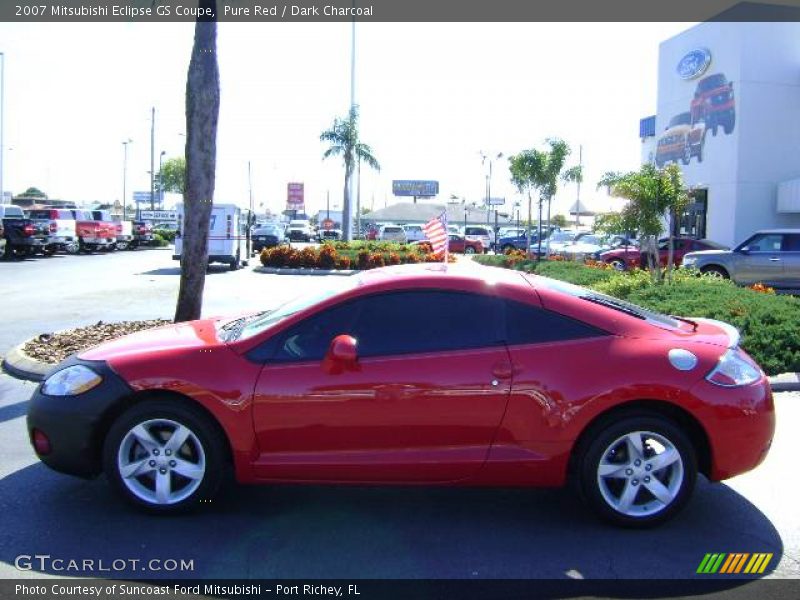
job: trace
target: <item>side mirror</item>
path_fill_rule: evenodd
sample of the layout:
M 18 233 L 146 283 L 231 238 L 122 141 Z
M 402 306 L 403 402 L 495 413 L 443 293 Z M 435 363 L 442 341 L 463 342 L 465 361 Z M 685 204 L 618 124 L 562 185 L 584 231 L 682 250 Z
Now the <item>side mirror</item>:
M 323 362 L 323 369 L 330 374 L 340 374 L 345 371 L 350 370 L 358 370 L 358 364 L 357 343 L 356 339 L 349 335 L 343 334 L 335 337 L 332 341 Z
M 746 255 L 750 253 L 751 252 L 751 248 L 748 246 L 743 246 L 743 247 L 739 249 L 739 252 Z

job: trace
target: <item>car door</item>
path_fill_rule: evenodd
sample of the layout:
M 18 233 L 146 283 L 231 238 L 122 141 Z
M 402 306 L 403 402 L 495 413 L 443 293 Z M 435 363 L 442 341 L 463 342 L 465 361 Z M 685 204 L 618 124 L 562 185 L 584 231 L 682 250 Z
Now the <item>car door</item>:
M 735 267 L 733 277 L 737 283 L 746 284 L 763 283 L 767 285 L 781 287 L 784 279 L 784 269 L 782 248 L 784 240 L 783 234 L 766 232 L 755 235 L 735 251 Z
M 785 233 L 782 247 L 783 265 L 783 286 L 792 289 L 800 289 L 800 233 Z
M 321 481 L 408 482 L 456 481 L 472 475 L 482 466 L 505 409 L 511 385 L 510 357 L 502 342 L 501 321 L 495 296 L 438 290 L 387 292 L 353 300 L 313 315 L 276 336 L 255 390 L 252 417 L 261 455 L 253 466 L 257 477 L 268 479 Z M 358 369 L 334 374 L 326 372 L 322 361 L 332 339 L 341 333 L 353 336 L 358 342 Z

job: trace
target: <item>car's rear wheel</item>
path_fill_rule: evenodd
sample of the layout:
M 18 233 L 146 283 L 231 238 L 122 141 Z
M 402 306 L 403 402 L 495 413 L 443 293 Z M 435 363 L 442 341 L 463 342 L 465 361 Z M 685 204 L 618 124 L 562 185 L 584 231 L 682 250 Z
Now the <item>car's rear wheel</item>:
M 683 508 L 690 497 L 696 480 L 697 470 L 695 450 L 686 435 L 672 421 L 657 415 L 644 413 L 615 419 L 597 428 L 578 449 L 576 474 L 583 497 L 600 516 L 618 525 L 629 527 L 650 527 L 661 523 L 673 517 Z
M 467 246 L 464 251 L 466 255 L 467 254 L 475 254 L 475 248 L 471 247 L 472 246 Z
M 614 259 L 608 262 L 608 264 L 612 266 L 615 270 L 620 271 L 625 271 L 626 269 L 626 265 L 624 261 L 620 259 Z
M 724 268 L 716 266 L 709 266 L 701 269 L 701 273 L 708 276 L 721 279 L 729 279 L 730 277 L 728 273 Z
M 175 401 L 155 400 L 133 406 L 115 421 L 106 437 L 103 450 L 104 470 L 115 490 L 131 503 L 154 513 L 173 513 L 191 508 L 213 496 L 226 470 L 225 443 L 214 423 L 198 409 Z

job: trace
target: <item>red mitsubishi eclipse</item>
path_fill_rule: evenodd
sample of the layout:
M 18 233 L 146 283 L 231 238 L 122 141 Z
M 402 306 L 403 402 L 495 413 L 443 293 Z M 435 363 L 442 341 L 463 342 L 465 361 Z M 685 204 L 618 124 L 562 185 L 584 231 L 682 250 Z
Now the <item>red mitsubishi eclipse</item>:
M 58 365 L 32 395 L 28 417 L 29 436 L 40 459 L 57 471 L 90 478 L 104 472 L 115 489 L 134 504 L 154 512 L 174 512 L 211 498 L 229 467 L 241 483 L 440 484 L 496 486 L 561 486 L 572 480 L 590 507 L 611 521 L 624 526 L 651 526 L 674 516 L 689 500 L 698 472 L 715 482 L 752 469 L 766 457 L 774 431 L 774 404 L 765 374 L 738 345 L 738 332 L 722 322 L 661 315 L 592 291 L 538 276 L 485 267 L 441 269 L 440 264 L 382 268 L 343 280 L 344 288 L 294 300 L 273 311 L 236 319 L 207 319 L 141 332 L 96 347 Z

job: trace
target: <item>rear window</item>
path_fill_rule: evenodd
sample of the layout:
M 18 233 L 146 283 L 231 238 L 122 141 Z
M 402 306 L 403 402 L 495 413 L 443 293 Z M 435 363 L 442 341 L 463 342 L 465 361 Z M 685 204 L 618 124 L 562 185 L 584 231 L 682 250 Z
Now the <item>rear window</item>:
M 42 210 L 31 210 L 27 212 L 30 219 L 51 219 L 56 215 L 51 215 L 51 213 L 55 213 L 58 211 Z
M 6 217 L 15 218 L 24 218 L 24 214 L 21 208 L 16 206 L 6 206 L 4 213 Z

